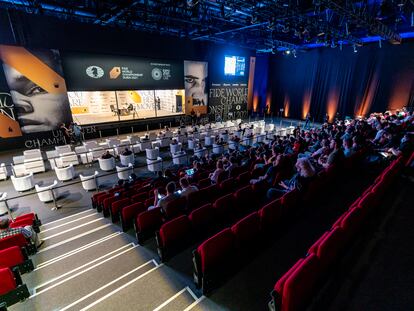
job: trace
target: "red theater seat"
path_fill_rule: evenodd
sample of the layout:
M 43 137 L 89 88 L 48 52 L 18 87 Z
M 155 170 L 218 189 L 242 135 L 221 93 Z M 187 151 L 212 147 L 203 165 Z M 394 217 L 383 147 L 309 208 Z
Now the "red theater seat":
M 6 249 L 0 250 L 0 267 L 6 267 L 12 269 L 13 267 L 17 267 L 21 274 L 28 272 L 33 270 L 34 268 L 32 261 L 28 258 L 27 253 L 17 246 L 14 246 Z
M 319 279 L 320 263 L 316 255 L 311 254 L 302 261 L 296 265 L 296 269 L 291 269 L 289 274 L 283 284 L 276 283 L 275 289 L 279 289 L 280 291 L 277 296 L 281 297 L 280 302 L 280 311 L 286 311 L 303 310 L 308 304 L 316 290 L 316 285 Z
M 235 200 L 233 194 L 229 194 L 219 198 L 214 202 L 213 207 L 218 222 L 223 225 L 229 223 L 235 217 L 236 209 L 235 204 Z
M 316 255 L 319 259 L 324 270 L 325 269 L 330 266 L 344 248 L 345 244 L 344 238 L 343 229 L 339 227 L 337 227 L 330 231 L 326 233 L 309 249 L 308 253 L 312 253 Z
M 162 216 L 160 208 L 155 208 L 148 211 L 143 212 L 137 215 L 135 223 L 135 227 L 136 235 L 138 243 L 142 244 L 147 237 L 153 234 L 157 230 L 158 230 L 162 223 Z
M 250 185 L 248 185 L 239 189 L 234 193 L 235 201 L 236 206 L 239 213 L 244 214 L 256 208 L 257 203 L 258 199 L 255 193 Z
M 230 228 L 227 228 L 218 233 L 205 241 L 193 252 L 194 274 L 194 280 L 198 287 L 201 287 L 204 293 L 208 292 L 214 282 L 222 277 L 226 273 L 230 266 L 228 265 L 232 262 L 235 251 L 234 236 Z
M 17 246 L 21 248 L 25 248 L 28 254 L 32 254 L 36 253 L 37 250 L 35 245 L 31 243 L 28 239 L 25 238 L 23 234 L 17 234 L 10 236 L 0 239 L 0 250 L 2 250 L 15 246 Z
M 184 214 L 185 208 L 186 210 L 187 201 L 185 197 L 180 197 L 166 204 L 164 212 L 165 212 L 165 218 L 168 219 L 172 219 L 179 216 Z
M 7 308 L 12 305 L 29 297 L 30 294 L 26 285 L 22 284 L 22 280 L 19 273 L 17 269 L 13 270 L 13 271 L 8 268 L 0 268 L 0 305 L 5 304 Z
M 234 187 L 234 178 L 229 178 L 221 182 L 219 186 L 221 194 L 225 195 L 233 191 Z
M 242 173 L 236 178 L 236 182 L 239 187 L 249 184 L 251 177 L 250 173 L 248 171 L 243 173 Z
M 109 211 L 111 207 L 112 203 L 120 199 L 120 196 L 113 196 L 113 195 L 109 197 L 104 199 L 103 202 L 103 214 L 106 218 L 107 217 L 110 215 L 110 211 Z
M 131 199 L 131 201 L 135 203 L 138 202 L 143 202 L 148 198 L 148 194 L 145 190 L 145 192 L 141 192 L 132 196 Z
M 281 224 L 282 216 L 282 207 L 281 200 L 279 199 L 275 199 L 277 200 L 272 201 L 263 207 L 259 210 L 259 214 L 261 223 L 261 226 L 262 230 L 267 231 L 275 231 L 277 228 L 278 230 L 277 225 Z
M 161 261 L 165 261 L 173 248 L 181 245 L 185 245 L 187 241 L 191 240 L 191 224 L 187 216 L 183 215 L 178 217 L 163 224 L 160 229 L 156 234 L 157 243 L 158 247 L 158 253 L 160 257 Z
M 257 245 L 259 240 L 261 231 L 260 230 L 260 218 L 258 212 L 254 212 L 239 221 L 231 227 L 231 229 L 235 237 L 235 243 L 236 247 L 241 248 L 239 249 L 245 248 L 249 249 L 249 246 Z
M 203 206 L 192 211 L 189 216 L 190 221 L 194 232 L 201 236 L 203 236 L 214 230 L 216 226 L 215 221 L 215 216 L 214 209 L 210 203 Z
M 124 232 L 125 232 L 129 229 L 131 225 L 133 220 L 138 214 L 147 210 L 147 207 L 142 203 L 136 203 L 125 206 L 120 212 L 121 225 Z
M 207 187 L 211 185 L 211 181 L 210 178 L 207 178 L 199 180 L 197 185 L 200 190 Z
M 119 216 L 119 212 L 126 206 L 130 205 L 131 201 L 130 198 L 125 198 L 116 201 L 111 204 L 111 208 L 110 210 L 111 214 L 111 218 L 112 222 L 116 222 L 118 220 Z

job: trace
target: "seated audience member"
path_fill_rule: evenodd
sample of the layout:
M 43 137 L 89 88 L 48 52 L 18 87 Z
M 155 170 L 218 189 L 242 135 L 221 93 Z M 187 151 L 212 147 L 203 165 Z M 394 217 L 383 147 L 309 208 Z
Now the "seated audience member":
M 30 239 L 37 247 L 41 245 L 42 243 L 39 239 L 38 235 L 37 234 L 33 229 L 31 226 L 20 227 L 16 228 L 9 228 L 9 219 L 5 218 L 7 219 L 4 219 L 0 220 L 0 239 L 10 236 L 18 234 L 23 234 L 25 238 Z
M 144 141 L 149 141 L 149 137 L 147 133 L 144 137 L 144 138 L 141 139 L 141 141 L 146 142 Z
M 186 198 L 187 199 L 189 194 L 194 192 L 198 191 L 198 188 L 195 186 L 194 185 L 190 185 L 188 179 L 185 177 L 184 177 L 180 179 L 180 185 L 182 189 L 180 196 L 181 194 L 181 196 Z
M 113 158 L 113 156 L 108 150 L 100 157 L 103 159 L 108 159 Z
M 345 157 L 347 158 L 352 156 L 355 152 L 355 151 L 352 147 L 352 141 L 349 137 L 349 139 L 343 139 L 343 152 Z
M 211 181 L 213 184 L 217 183 L 218 178 L 221 172 L 222 173 L 224 171 L 223 166 L 223 162 L 222 160 L 218 160 L 216 164 L 216 168 L 214 172 L 212 173 L 210 173 L 209 177 Z
M 136 174 L 135 173 L 131 173 L 131 175 L 129 177 L 130 181 L 133 183 L 137 182 L 138 178 Z
M 126 147 L 122 153 L 123 156 L 128 156 L 132 154 L 132 151 Z
M 227 161 L 228 165 L 225 168 L 225 169 L 228 173 L 230 177 L 232 172 L 237 166 L 238 168 L 237 160 L 234 156 L 230 156 L 229 160 Z
M 168 184 L 169 182 L 173 181 L 176 181 L 177 179 L 176 175 L 172 173 L 173 172 L 169 169 L 166 169 L 164 173 L 164 175 Z
M 180 197 L 180 196 L 176 191 L 176 186 L 175 182 L 169 182 L 166 187 L 166 194 L 165 196 L 161 196 L 161 198 L 158 198 L 158 193 L 159 193 L 158 189 L 154 190 L 155 198 L 154 206 L 157 207 L 161 208 L 162 212 L 165 212 L 165 209 L 168 203 L 169 203 Z M 152 207 L 148 208 L 151 209 L 151 208 Z
M 341 148 L 341 142 L 340 138 L 336 138 L 331 140 L 330 144 L 331 152 L 327 158 L 326 162 L 321 161 L 317 161 L 322 167 L 327 168 L 330 166 L 338 163 L 344 159 L 344 154 Z
M 193 165 L 194 173 L 192 176 L 186 176 L 190 178 L 194 181 L 198 181 L 200 179 L 200 175 L 205 171 L 202 167 L 201 163 L 197 161 L 194 161 Z
M 270 188 L 267 193 L 267 198 L 271 200 L 281 197 L 284 194 L 295 189 L 300 192 L 304 192 L 308 187 L 309 183 L 314 179 L 316 173 L 314 168 L 308 158 L 299 158 L 296 163 L 295 167 L 296 167 L 297 172 L 291 179 L 287 181 L 283 181 L 279 183 L 279 187 L 275 188 Z
M 171 141 L 171 145 L 178 145 L 178 143 L 176 139 L 174 139 Z
M 250 180 L 250 184 L 255 184 L 263 180 L 265 181 L 268 186 L 272 186 L 277 173 L 283 169 L 285 168 L 281 167 L 285 164 L 286 160 L 286 156 L 285 156 L 281 154 L 276 157 L 275 161 L 273 161 L 272 166 L 269 167 L 266 172 L 264 176 L 259 176 L 259 178 Z

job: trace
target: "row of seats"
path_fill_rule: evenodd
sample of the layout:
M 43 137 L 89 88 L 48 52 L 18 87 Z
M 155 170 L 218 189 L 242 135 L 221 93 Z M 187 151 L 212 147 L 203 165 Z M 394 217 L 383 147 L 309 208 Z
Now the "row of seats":
M 193 252 L 193 260 L 194 268 L 193 273 L 195 284 L 202 289 L 205 294 L 210 290 L 226 275 L 237 269 L 249 256 L 248 255 L 257 253 L 250 251 L 254 248 L 260 248 L 262 242 L 271 242 L 277 235 L 273 234 L 280 228 L 282 224 L 288 224 L 291 219 L 295 220 L 293 216 L 306 206 L 308 208 L 322 198 L 324 186 L 331 184 L 337 178 L 343 175 L 346 165 L 338 166 L 335 165 L 319 173 L 318 177 L 312 181 L 305 193 L 301 193 L 296 190 L 290 191 L 280 198 L 267 204 L 232 226 L 221 231 L 215 235 L 201 243 Z M 263 184 L 257 184 L 252 186 L 253 193 L 255 193 L 257 198 L 261 192 L 268 189 L 263 188 Z M 362 159 L 362 152 L 347 161 L 355 162 Z
M 239 183 L 240 179 L 228 178 L 218 185 L 211 185 L 207 187 L 199 189 L 199 191 L 191 193 L 188 197 L 187 202 L 173 201 L 172 204 L 168 204 L 165 209 L 165 214 L 162 213 L 160 208 L 155 208 L 136 215 L 134 223 L 137 239 L 140 244 L 147 238 L 154 235 L 155 232 L 166 222 L 182 215 L 186 212 L 190 214 L 192 212 L 205 205 L 214 203 L 215 206 L 220 207 L 215 210 L 222 213 L 221 219 L 231 215 L 230 211 L 225 210 L 236 204 L 233 200 L 233 196 L 232 191 L 244 185 Z M 246 190 L 242 188 L 238 191 L 237 201 L 240 202 L 242 196 Z M 237 203 L 241 208 L 247 204 L 248 204 L 250 198 L 246 198 L 242 204 Z
M 22 281 L 21 274 L 28 273 L 34 269 L 33 261 L 28 256 L 34 254 L 37 250 L 35 245 L 30 240 L 25 238 L 23 234 L 17 234 L 0 239 L 0 306 L 6 308 L 29 297 L 30 294 L 26 285 Z M 40 227 L 41 223 L 36 214 L 30 213 L 18 217 L 9 223 L 10 228 L 16 228 L 30 225 L 36 232 L 40 232 Z
M 161 261 L 165 261 L 170 256 L 178 249 L 189 244 L 214 232 L 242 217 L 252 210 L 257 208 L 258 201 L 254 191 L 250 185 L 244 186 L 233 192 L 234 186 L 234 179 L 230 178 L 221 183 L 218 190 L 213 191 L 222 195 L 212 203 L 208 203 L 194 210 L 188 215 L 183 215 L 164 223 L 156 233 L 157 246 Z M 208 197 L 214 198 L 213 193 Z
M 368 215 L 373 212 L 380 204 L 391 184 L 396 178 L 403 166 L 403 158 L 401 157 L 392 162 L 366 191 L 335 221 L 330 230 L 324 233 L 308 250 L 306 257 L 299 259 L 276 283 L 271 294 L 272 299 L 269 303 L 270 310 L 293 311 L 304 310 L 309 303 L 320 288 L 324 280 L 328 275 L 334 265 L 338 263 L 347 246 L 357 235 Z

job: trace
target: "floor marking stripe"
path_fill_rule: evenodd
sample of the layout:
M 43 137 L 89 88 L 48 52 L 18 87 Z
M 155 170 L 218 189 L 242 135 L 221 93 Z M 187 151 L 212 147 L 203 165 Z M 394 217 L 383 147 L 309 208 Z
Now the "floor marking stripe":
M 89 234 L 100 230 L 107 227 L 111 226 L 111 224 L 106 224 L 104 225 L 99 227 L 78 235 L 52 245 L 43 248 L 36 253 L 38 254 L 54 248 L 60 246 L 64 244 L 72 241 L 81 237 L 85 236 Z
M 82 251 L 97 245 L 113 238 L 122 234 L 122 233 L 123 232 L 119 231 L 114 233 L 97 240 L 85 245 L 73 250 L 50 259 L 41 263 L 37 264 L 35 269 L 32 271 L 36 271 L 54 263 L 71 256 Z
M 191 289 L 187 286 L 186 288 L 187 290 L 193 298 L 194 300 L 198 300 L 200 298 L 198 297 L 197 297 Z
M 188 311 L 192 309 L 194 307 L 199 303 L 205 299 L 206 297 L 203 295 L 182 311 Z
M 152 272 L 163 266 L 165 264 L 160 264 L 160 265 L 156 267 L 151 269 L 138 277 L 134 279 L 119 287 L 115 290 L 107 294 L 99 299 L 95 301 L 91 304 L 81 309 L 81 311 L 85 311 L 91 308 L 99 303 L 104 300 L 105 300 L 114 294 L 118 292 L 128 286 L 147 275 Z
M 104 217 L 100 217 L 102 218 L 95 219 L 91 221 L 85 223 L 68 229 L 66 230 L 61 231 L 57 233 L 47 237 L 41 237 L 41 240 L 45 241 L 55 237 L 58 236 L 62 235 L 69 232 L 83 227 L 93 223 L 104 219 Z
M 75 301 L 61 309 L 60 310 L 60 311 L 64 311 L 72 307 L 90 297 L 102 290 L 108 287 L 117 282 L 123 278 L 144 267 L 152 262 L 152 260 L 149 261 L 137 267 L 125 274 L 115 279 L 101 287 L 85 296 Z
M 164 307 L 180 295 L 187 290 L 185 289 L 187 288 L 183 288 L 183 289 L 165 301 L 160 305 L 156 308 L 152 310 L 154 311 L 158 311 Z
M 78 215 L 91 211 L 95 211 L 93 209 L 90 209 L 74 214 L 58 219 L 44 224 L 42 224 L 42 227 L 47 225 L 55 223 L 68 218 L 77 216 Z
M 34 297 L 40 294 L 56 287 L 72 279 L 89 271 L 123 254 L 136 248 L 137 247 L 132 247 L 128 249 L 111 257 L 106 259 L 99 263 L 91 267 L 90 267 L 71 276 L 54 284 L 47 288 L 36 293 L 29 297 L 29 299 Z
M 86 263 L 60 275 L 45 282 L 35 287 L 35 291 L 36 290 L 47 285 L 66 276 L 71 274 L 96 262 L 113 254 L 129 246 L 133 246 L 132 243 L 130 243 L 108 253 L 91 261 Z
M 41 230 L 41 233 L 44 233 L 48 231 L 56 229 L 61 227 L 78 221 L 92 216 L 99 215 L 99 214 L 95 213 L 97 214 L 93 213 L 95 214 L 92 214 L 78 218 L 74 220 L 58 225 L 54 227 L 49 228 L 44 230 Z

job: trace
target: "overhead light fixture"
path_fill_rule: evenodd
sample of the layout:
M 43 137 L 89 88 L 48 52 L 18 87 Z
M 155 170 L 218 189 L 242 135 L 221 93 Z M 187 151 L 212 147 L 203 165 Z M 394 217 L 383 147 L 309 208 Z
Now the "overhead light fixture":
M 354 43 L 353 48 L 353 52 L 356 53 L 358 52 L 356 45 Z

